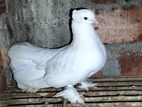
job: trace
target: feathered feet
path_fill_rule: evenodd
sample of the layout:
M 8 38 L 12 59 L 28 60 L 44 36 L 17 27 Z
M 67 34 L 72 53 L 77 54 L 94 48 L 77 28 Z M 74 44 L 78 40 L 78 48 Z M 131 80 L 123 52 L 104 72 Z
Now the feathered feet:
M 79 103 L 84 105 L 85 104 L 84 101 L 83 96 L 79 95 L 79 94 L 75 88 L 71 85 L 68 85 L 65 90 L 62 91 L 56 94 L 55 97 L 62 97 L 69 100 L 71 103 Z
M 91 80 L 87 79 L 87 80 L 81 83 L 82 84 L 78 86 L 79 88 L 84 90 L 88 91 L 90 87 L 91 88 L 92 87 L 97 88 L 97 84 L 92 82 Z

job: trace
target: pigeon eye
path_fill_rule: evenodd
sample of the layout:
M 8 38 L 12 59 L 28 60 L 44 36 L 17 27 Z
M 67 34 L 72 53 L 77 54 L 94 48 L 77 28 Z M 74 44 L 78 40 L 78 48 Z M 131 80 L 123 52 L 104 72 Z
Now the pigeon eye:
M 86 20 L 89 18 L 85 17 L 83 18 Z

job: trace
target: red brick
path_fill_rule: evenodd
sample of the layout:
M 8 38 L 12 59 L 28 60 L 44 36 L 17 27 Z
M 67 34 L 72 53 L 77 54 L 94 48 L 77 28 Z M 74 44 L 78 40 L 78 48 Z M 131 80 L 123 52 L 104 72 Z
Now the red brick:
M 120 55 L 118 59 L 118 60 L 121 70 L 121 75 L 126 76 L 142 76 L 142 51 L 123 51 L 119 53 L 121 54 Z
M 5 49 L 1 49 L 0 52 L 0 73 L 5 71 L 8 67 L 9 63 L 9 58 L 7 52 L 7 50 Z
M 129 7 L 131 8 L 127 8 L 113 9 L 108 11 L 104 10 L 97 10 L 94 12 L 98 14 L 96 14 L 96 19 L 97 19 L 100 25 L 99 26 L 96 31 L 97 31 L 98 34 L 105 44 L 106 43 L 112 44 L 119 43 L 127 43 L 131 42 L 140 41 L 142 40 L 142 10 L 141 8 L 133 7 Z
M 0 52 L 0 92 L 6 89 L 6 80 L 5 73 L 4 73 L 8 67 L 9 60 L 8 55 L 6 49 L 1 49 Z
M 102 4 L 112 3 L 116 3 L 116 0 L 89 0 L 92 2 L 97 3 L 102 3 L 100 4 L 104 3 Z

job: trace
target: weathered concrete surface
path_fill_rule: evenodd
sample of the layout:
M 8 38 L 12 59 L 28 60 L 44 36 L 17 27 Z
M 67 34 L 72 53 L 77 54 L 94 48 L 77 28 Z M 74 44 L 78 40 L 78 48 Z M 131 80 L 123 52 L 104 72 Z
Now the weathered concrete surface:
M 0 92 L 5 90 L 7 85 L 7 83 L 6 79 L 7 81 L 6 76 L 5 74 L 8 72 L 6 72 L 8 68 L 8 64 L 9 60 L 7 53 L 7 49 L 9 46 L 9 37 L 6 26 L 5 25 L 5 18 L 6 16 L 2 13 L 5 12 L 5 8 L 4 1 L 2 1 L 4 0 L 0 1 Z
M 106 4 L 111 3 L 116 3 L 118 1 L 116 0 L 90 0 L 91 2 L 98 3 Z
M 0 72 L 1 72 L 5 71 L 8 67 L 8 63 L 9 61 L 8 60 L 7 49 L 9 46 L 10 45 L 9 40 L 9 35 L 6 28 L 5 23 L 5 18 L 6 16 L 5 15 L 1 15 L 0 18 Z
M 142 42 L 137 42 L 135 43 L 119 44 L 110 45 L 106 45 L 108 54 L 108 59 L 106 64 L 102 72 L 102 75 L 107 76 L 105 75 L 110 76 L 108 75 L 113 76 L 125 75 L 130 76 L 139 76 L 137 75 L 138 73 L 140 77 L 141 75 L 142 77 L 141 67 L 142 63 L 141 58 L 142 58 L 141 53 L 137 56 L 132 55 L 137 53 L 134 52 L 141 52 L 142 50 Z M 134 54 L 130 54 L 128 58 L 125 57 L 127 56 L 124 56 L 128 53 L 126 52 L 130 52 Z M 136 71 L 132 71 L 136 68 L 138 69 Z M 136 64 L 133 64 L 134 63 Z
M 1 15 L 6 12 L 6 9 L 5 0 L 0 0 L 0 15 Z
M 14 32 L 14 41 L 27 41 L 27 40 L 37 45 L 45 47 L 51 47 L 49 48 L 60 46 L 66 44 L 70 40 L 69 23 L 69 15 L 70 3 L 69 1 L 71 0 L 62 0 L 58 1 L 52 0 L 7 0 L 8 8 L 8 17 L 11 24 L 11 26 Z

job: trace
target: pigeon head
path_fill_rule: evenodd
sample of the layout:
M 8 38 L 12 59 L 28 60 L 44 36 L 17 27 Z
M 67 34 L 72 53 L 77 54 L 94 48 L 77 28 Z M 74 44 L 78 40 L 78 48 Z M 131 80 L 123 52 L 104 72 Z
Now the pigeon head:
M 95 18 L 95 14 L 93 13 L 94 12 L 88 9 L 78 9 L 80 10 L 74 9 L 72 12 L 72 20 L 78 23 L 83 23 L 90 24 L 94 24 L 92 23 L 98 24 L 97 20 Z

